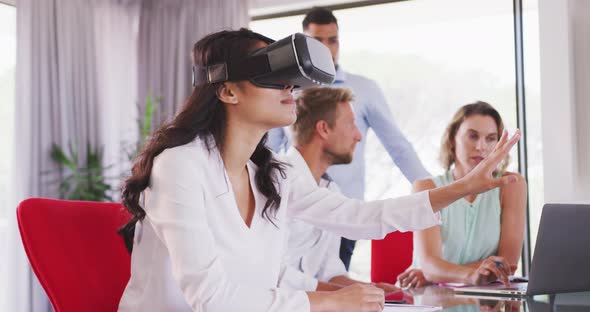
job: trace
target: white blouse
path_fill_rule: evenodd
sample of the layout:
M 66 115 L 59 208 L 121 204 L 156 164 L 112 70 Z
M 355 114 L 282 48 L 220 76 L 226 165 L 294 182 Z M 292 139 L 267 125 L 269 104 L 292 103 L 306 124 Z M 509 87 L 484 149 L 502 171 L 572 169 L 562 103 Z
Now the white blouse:
M 272 224 L 260 215 L 267 199 L 257 190 L 254 178 L 257 167 L 250 161 L 247 166 L 256 203 L 252 225 L 248 228 L 241 217 L 219 152 L 215 149 L 208 151 L 203 140 L 196 139 L 191 143 L 166 150 L 154 159 L 149 188 L 144 191 L 145 220 L 137 224 L 131 263 L 131 277 L 120 301 L 119 311 L 242 311 L 246 312 L 277 311 L 310 311 L 310 304 L 305 291 L 279 287 L 282 282 L 293 279 L 293 273 L 282 256 L 286 251 L 286 226 L 288 217 L 298 218 L 321 228 L 352 239 L 383 238 L 387 233 L 397 230 L 420 230 L 439 224 L 439 214 L 432 211 L 427 191 L 399 198 L 369 202 L 354 200 L 306 182 L 306 176 L 289 169 L 286 180 L 277 175 L 277 184 L 282 200 Z

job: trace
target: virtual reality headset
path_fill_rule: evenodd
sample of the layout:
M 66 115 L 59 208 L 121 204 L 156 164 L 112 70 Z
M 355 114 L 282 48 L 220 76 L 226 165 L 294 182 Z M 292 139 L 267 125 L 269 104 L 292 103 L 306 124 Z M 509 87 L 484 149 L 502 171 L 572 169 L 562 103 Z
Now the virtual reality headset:
M 335 73 L 335 67 L 329 49 L 320 42 L 315 39 L 300 33 L 296 33 L 255 51 L 245 58 L 206 66 L 193 66 L 193 87 L 227 81 L 248 80 L 257 86 L 265 88 L 283 89 L 290 85 L 296 88 L 304 88 L 316 85 L 330 84 L 334 81 Z

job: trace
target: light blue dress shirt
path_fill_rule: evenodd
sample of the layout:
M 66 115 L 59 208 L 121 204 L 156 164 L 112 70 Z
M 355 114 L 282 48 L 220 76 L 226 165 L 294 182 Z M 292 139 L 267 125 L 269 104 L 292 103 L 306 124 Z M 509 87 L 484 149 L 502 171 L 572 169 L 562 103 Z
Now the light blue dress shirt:
M 364 139 L 357 144 L 352 163 L 344 165 L 333 165 L 328 169 L 328 173 L 339 186 L 343 194 L 351 198 L 364 199 L 365 187 L 365 151 L 366 137 L 369 127 L 373 130 L 395 163 L 410 182 L 431 176 L 423 166 L 411 144 L 405 137 L 396 124 L 388 105 L 382 92 L 375 81 L 359 75 L 348 73 L 338 67 L 336 73 L 335 82 L 330 86 L 351 89 L 355 98 L 353 108 L 356 118 L 356 124 Z M 291 138 L 288 128 L 277 128 L 269 131 L 267 145 L 276 152 L 286 151 L 291 144 Z

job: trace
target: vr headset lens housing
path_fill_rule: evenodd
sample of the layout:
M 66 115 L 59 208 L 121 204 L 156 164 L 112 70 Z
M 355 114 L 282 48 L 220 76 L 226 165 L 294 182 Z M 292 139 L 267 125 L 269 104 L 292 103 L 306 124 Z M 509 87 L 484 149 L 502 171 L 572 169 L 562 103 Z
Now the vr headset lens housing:
M 302 88 L 324 84 L 331 84 L 335 76 L 335 69 L 329 49 L 316 39 L 297 33 L 255 51 L 245 59 L 206 66 L 193 66 L 193 85 L 195 86 L 226 81 L 248 80 L 259 87 L 281 89 L 291 86 Z

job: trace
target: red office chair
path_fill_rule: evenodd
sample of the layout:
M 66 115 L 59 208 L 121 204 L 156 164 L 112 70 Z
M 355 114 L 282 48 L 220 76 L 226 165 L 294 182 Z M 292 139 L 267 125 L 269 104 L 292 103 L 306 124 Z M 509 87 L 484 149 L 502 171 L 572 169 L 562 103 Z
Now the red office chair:
M 20 233 L 25 250 L 33 270 L 47 294 L 56 312 L 83 311 L 116 311 L 122 294 L 130 276 L 130 257 L 120 236 L 116 233 L 118 228 L 129 220 L 130 216 L 122 207 L 120 203 L 110 203 L 60 200 L 39 198 L 31 198 L 21 202 L 17 209 L 17 216 Z
M 412 264 L 413 240 L 413 236 L 412 232 L 394 232 L 387 235 L 383 240 L 372 240 L 371 263 L 371 279 L 373 283 L 383 282 L 395 284 L 397 280 L 397 276 L 406 270 Z

